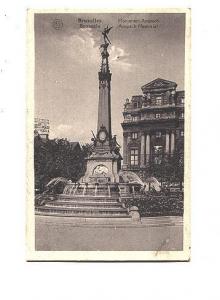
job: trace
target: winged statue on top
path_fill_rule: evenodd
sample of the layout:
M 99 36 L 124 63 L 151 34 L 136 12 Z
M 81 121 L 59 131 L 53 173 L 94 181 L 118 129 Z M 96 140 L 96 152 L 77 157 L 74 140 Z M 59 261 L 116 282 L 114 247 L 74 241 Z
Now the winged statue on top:
M 113 27 L 112 25 L 112 27 L 108 27 L 108 24 L 107 27 L 105 27 L 102 33 L 104 39 L 104 43 L 106 44 L 110 43 L 108 44 L 111 44 L 110 39 L 109 41 L 108 35 L 110 31 Z

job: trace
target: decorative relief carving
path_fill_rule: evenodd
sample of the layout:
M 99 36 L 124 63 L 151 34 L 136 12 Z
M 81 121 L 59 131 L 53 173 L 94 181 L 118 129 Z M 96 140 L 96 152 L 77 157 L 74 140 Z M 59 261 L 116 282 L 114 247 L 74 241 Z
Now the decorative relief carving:
M 99 164 L 101 165 L 96 166 L 93 171 L 93 175 L 98 175 L 98 176 L 102 175 L 103 176 L 107 175 L 109 171 L 107 167 L 105 165 Z

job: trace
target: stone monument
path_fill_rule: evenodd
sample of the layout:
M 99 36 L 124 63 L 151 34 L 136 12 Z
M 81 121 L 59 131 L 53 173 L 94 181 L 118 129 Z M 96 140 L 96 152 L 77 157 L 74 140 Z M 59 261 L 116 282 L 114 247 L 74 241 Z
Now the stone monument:
M 111 125 L 111 77 L 112 75 L 109 68 L 109 64 L 108 57 L 109 57 L 108 48 L 110 41 L 108 37 L 108 34 L 112 27 L 107 26 L 102 33 L 104 38 L 104 43 L 100 45 L 101 53 L 101 68 L 98 74 L 99 82 L 99 97 L 98 112 L 97 133 L 93 138 L 94 148 L 93 152 L 87 160 L 87 167 L 85 176 L 81 180 L 82 182 L 91 183 L 98 183 L 102 184 L 109 183 L 119 183 L 119 177 L 118 173 L 121 166 L 121 162 L 122 158 L 119 152 L 120 147 L 116 140 L 116 136 L 112 136 Z

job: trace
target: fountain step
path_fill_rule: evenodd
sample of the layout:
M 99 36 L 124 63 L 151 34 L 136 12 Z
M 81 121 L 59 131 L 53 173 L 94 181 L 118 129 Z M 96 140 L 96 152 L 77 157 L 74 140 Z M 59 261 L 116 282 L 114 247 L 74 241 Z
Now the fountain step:
M 67 201 L 72 201 L 70 200 L 76 201 L 80 201 L 95 202 L 93 201 L 98 202 L 118 202 L 119 197 L 115 198 L 109 197 L 84 197 L 77 196 L 73 197 L 60 197 L 57 199 L 64 201 L 64 200 Z
M 48 212 L 50 211 L 44 212 L 40 211 L 36 211 L 35 213 L 36 215 L 53 216 L 59 216 L 72 217 L 76 217 L 86 219 L 97 218 L 109 220 L 107 219 L 125 219 L 132 219 L 130 218 L 132 217 L 127 214 L 122 215 L 112 214 L 94 214 L 82 213 L 78 213 L 62 212 L 58 211 Z
M 72 196 L 60 195 L 59 197 L 60 201 L 62 198 L 62 201 L 76 201 L 93 202 L 109 202 L 107 203 L 114 202 L 114 203 L 118 202 L 119 196 L 117 197 L 99 196 L 81 196 L 75 195 L 77 196 Z
M 119 212 L 117 213 L 123 212 L 127 212 L 127 210 L 125 208 L 121 207 L 117 207 L 107 208 L 103 207 L 103 208 L 98 206 L 94 207 L 83 206 L 79 207 L 81 206 L 76 207 L 72 206 L 67 206 L 63 207 L 58 204 L 59 205 L 49 205 L 49 203 L 44 206 L 41 206 L 37 208 L 42 209 L 48 210 L 51 209 L 55 209 L 57 208 L 61 210 L 66 210 L 83 211 L 89 211 L 106 212 Z
M 44 206 L 36 206 L 36 214 L 44 215 L 67 216 L 71 216 L 87 218 L 130 218 L 129 214 L 119 201 L 119 192 L 115 192 L 110 195 L 112 196 L 100 195 L 92 196 L 79 194 L 81 195 L 69 195 L 65 194 L 57 195 L 59 197 L 55 200 L 47 201 Z
M 71 216 L 86 217 L 91 218 L 89 217 L 98 218 L 130 218 L 130 217 L 125 209 L 116 211 L 114 210 L 95 210 L 94 208 L 89 210 L 81 209 L 72 209 L 74 208 L 69 209 L 65 208 L 66 209 L 61 209 L 60 206 L 57 210 L 56 208 L 41 206 L 43 207 L 36 207 L 35 212 L 36 214 L 47 215 L 60 215 Z
M 112 211 L 110 210 L 121 211 L 119 210 L 123 211 L 123 207 L 119 206 L 114 206 L 112 207 L 108 205 L 105 206 L 101 205 L 89 205 L 81 204 L 75 203 L 77 204 L 63 203 L 49 203 L 51 204 L 46 204 L 45 207 L 53 207 L 59 208 L 59 207 L 67 209 L 73 209 L 78 208 L 76 209 L 94 210 L 98 210 L 103 211 L 107 210 Z
M 94 197 L 98 196 L 101 197 L 99 196 L 107 197 L 105 196 L 109 197 L 107 196 L 112 197 L 118 197 L 119 193 L 110 193 L 110 196 L 108 192 L 100 192 L 94 193 L 94 192 L 92 193 L 88 193 L 82 194 L 84 193 L 80 193 L 62 194 L 65 196 L 75 196 L 90 197 Z
M 61 200 L 57 201 L 49 202 L 45 205 L 48 206 L 62 206 L 69 207 L 67 206 L 76 207 L 96 207 L 103 208 L 122 207 L 121 203 L 115 202 L 110 203 L 106 202 L 96 202 L 74 201 L 76 202 L 68 201 L 62 201 Z
M 77 202 L 88 203 L 86 202 L 93 203 L 119 203 L 119 198 L 115 198 L 103 197 L 102 198 L 98 197 L 99 198 L 95 197 L 94 198 L 90 197 L 86 198 L 84 197 L 61 197 L 56 200 L 52 200 L 55 201 L 72 202 Z

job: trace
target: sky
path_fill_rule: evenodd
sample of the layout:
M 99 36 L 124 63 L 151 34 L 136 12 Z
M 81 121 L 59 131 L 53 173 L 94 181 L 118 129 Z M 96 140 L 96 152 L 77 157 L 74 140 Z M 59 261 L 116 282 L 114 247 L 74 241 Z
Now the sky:
M 91 129 L 96 133 L 97 127 L 98 105 L 98 77 L 101 61 L 99 46 L 103 42 L 101 32 L 106 25 L 113 26 L 109 34 L 111 42 L 109 49 L 109 62 L 112 75 L 111 89 L 112 133 L 117 135 L 118 142 L 122 145 L 122 130 L 121 123 L 123 119 L 122 113 L 125 99 L 133 96 L 142 94 L 141 86 L 157 78 L 161 78 L 178 83 L 177 90 L 184 90 L 185 24 L 185 14 L 179 14 L 94 14 L 35 14 L 35 117 L 49 119 L 50 123 L 50 138 L 66 138 L 71 141 L 78 141 L 82 144 L 91 142 Z M 80 24 L 99 25 L 101 28 L 80 28 Z M 135 28 L 124 28 L 127 24 L 135 24 L 143 27 Z M 149 28 L 148 24 L 154 24 L 156 28 Z M 90 22 L 79 22 L 79 18 Z M 131 20 L 137 20 L 135 23 Z

